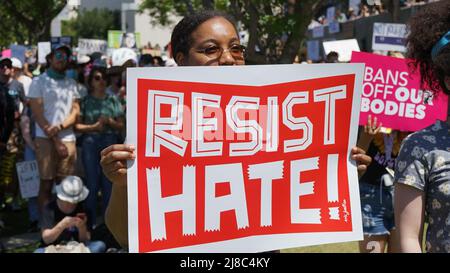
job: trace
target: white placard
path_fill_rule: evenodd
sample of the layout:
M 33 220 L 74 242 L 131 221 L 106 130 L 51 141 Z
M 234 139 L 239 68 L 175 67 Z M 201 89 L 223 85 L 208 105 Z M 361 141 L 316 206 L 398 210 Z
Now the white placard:
M 349 62 L 351 58 L 351 52 L 354 51 L 358 51 L 359 53 L 360 49 L 358 43 L 356 39 L 345 39 L 347 40 L 342 40 L 323 42 L 324 51 L 326 55 L 332 51 L 338 52 L 339 56 L 339 62 Z
M 46 62 L 46 57 L 51 51 L 51 44 L 48 40 L 48 42 L 38 42 L 38 62 L 41 64 L 45 64 Z
M 402 52 L 406 52 L 406 37 L 407 33 L 406 24 L 378 23 L 374 23 L 373 30 L 372 46 L 372 50 L 398 51 Z
M 78 42 L 78 46 L 79 50 L 78 54 L 81 55 L 87 55 L 91 54 L 95 52 L 100 52 L 105 53 L 107 52 L 108 44 L 106 40 L 88 39 L 79 39 Z
M 37 160 L 27 161 L 17 163 L 16 166 L 21 194 L 23 198 L 29 198 L 38 196 L 40 181 L 39 171 L 38 169 Z

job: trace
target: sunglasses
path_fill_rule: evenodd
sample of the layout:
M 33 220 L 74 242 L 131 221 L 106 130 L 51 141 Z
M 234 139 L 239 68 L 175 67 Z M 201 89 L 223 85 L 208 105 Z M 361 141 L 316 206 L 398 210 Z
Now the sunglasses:
M 64 60 L 62 61 L 66 61 L 68 60 L 68 56 L 64 53 L 57 51 L 55 54 L 55 59 L 59 61 Z

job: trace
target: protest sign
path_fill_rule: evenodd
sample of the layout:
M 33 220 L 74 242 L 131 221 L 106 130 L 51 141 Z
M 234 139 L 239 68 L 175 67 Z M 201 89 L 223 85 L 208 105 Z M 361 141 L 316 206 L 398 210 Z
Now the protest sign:
M 111 48 L 119 48 L 123 47 L 132 48 L 139 48 L 140 46 L 140 33 L 126 33 L 121 31 L 115 30 L 109 30 L 108 33 L 108 47 Z
M 108 47 L 111 48 L 120 48 L 121 44 L 121 39 L 123 32 L 119 30 L 109 30 L 108 33 Z
M 320 45 L 318 40 L 310 40 L 312 41 L 307 41 L 307 53 L 308 59 L 313 60 L 311 61 L 316 61 L 320 60 Z
M 330 22 L 328 26 L 329 32 L 331 34 L 335 33 L 339 33 L 340 31 L 340 25 L 338 21 L 332 21 L 334 22 Z
M 53 48 L 58 45 L 62 44 L 66 45 L 70 47 L 72 47 L 72 37 L 70 36 L 59 36 L 57 37 L 51 37 L 50 44 L 51 42 L 51 48 Z
M 11 57 L 12 57 L 19 59 L 23 64 L 25 61 L 25 54 L 27 49 L 25 46 L 21 45 L 10 45 L 11 53 Z
M 218 67 L 128 68 L 127 76 L 127 142 L 135 145 L 137 158 L 128 165 L 128 216 L 129 246 L 131 252 L 255 252 L 326 243 L 359 240 L 363 239 L 356 165 L 349 158 L 350 150 L 356 143 L 363 64 L 334 64 L 302 65 L 285 65 Z
M 11 49 L 6 49 L 2 51 L 1 56 L 3 58 L 11 58 Z
M 49 42 L 38 42 L 38 62 L 41 64 L 45 64 L 46 62 L 46 57 L 50 52 L 51 54 L 51 43 Z
M 339 56 L 339 62 L 349 62 L 351 58 L 352 51 L 360 51 L 359 45 L 356 39 L 348 39 L 344 40 L 330 41 L 323 42 L 324 51 L 326 55 L 332 51 L 338 52 Z
M 312 37 L 315 38 L 319 38 L 324 36 L 324 27 L 322 26 L 317 26 L 312 29 Z
M 81 55 L 89 55 L 95 52 L 99 52 L 106 53 L 108 45 L 106 40 L 90 39 L 84 39 L 80 38 L 78 41 L 78 54 Z
M 18 176 L 20 190 L 22 198 L 29 198 L 38 196 L 40 182 L 40 178 L 38 169 L 37 160 L 31 161 L 25 161 L 16 163 L 16 168 Z
M 406 46 L 405 48 L 406 40 L 406 24 L 378 23 L 374 23 L 373 28 L 372 46 L 372 50 L 397 51 L 406 52 Z
M 348 3 L 349 9 L 353 9 L 355 15 L 359 14 L 360 7 L 359 9 L 359 7 L 361 3 L 361 0 L 349 0 L 349 5 Z
M 362 52 L 353 52 L 351 63 L 365 63 L 365 71 L 362 95 L 361 106 L 360 124 L 365 126 L 369 113 L 372 117 L 376 116 L 378 121 L 382 122 L 384 127 L 406 131 L 417 131 L 435 123 L 436 119 L 446 120 L 447 116 L 447 98 L 444 94 L 433 99 L 432 92 L 420 89 L 420 75 L 418 73 L 411 73 L 408 68 L 407 59 L 396 58 L 378 55 Z

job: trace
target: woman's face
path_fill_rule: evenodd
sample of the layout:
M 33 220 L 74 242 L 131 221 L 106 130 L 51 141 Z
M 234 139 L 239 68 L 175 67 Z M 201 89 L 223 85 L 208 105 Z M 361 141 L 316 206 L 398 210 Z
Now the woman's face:
M 101 72 L 96 71 L 92 79 L 92 86 L 94 90 L 98 90 L 100 91 L 105 90 L 106 86 L 106 80 Z
M 243 52 L 243 48 L 240 44 L 239 37 L 233 25 L 229 21 L 222 17 L 214 17 L 200 24 L 197 28 L 191 35 L 192 41 L 192 45 L 188 52 L 187 56 L 181 53 L 178 54 L 177 61 L 180 65 L 189 66 L 205 66 L 228 65 L 244 65 L 245 63 Z

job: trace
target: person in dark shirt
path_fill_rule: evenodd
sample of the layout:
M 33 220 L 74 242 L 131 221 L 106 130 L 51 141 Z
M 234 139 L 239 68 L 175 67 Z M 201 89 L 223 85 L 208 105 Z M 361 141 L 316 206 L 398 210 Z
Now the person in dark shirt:
M 89 191 L 83 184 L 82 180 L 76 176 L 66 176 L 60 184 L 56 186 L 56 199 L 46 204 L 42 213 L 40 223 L 42 235 L 42 247 L 35 250 L 35 253 L 45 253 L 45 247 L 50 245 L 65 244 L 71 241 L 76 241 L 85 244 L 88 249 L 93 253 L 100 253 L 106 250 L 105 244 L 101 241 L 91 241 L 91 233 L 87 226 L 87 218 L 83 206 L 83 202 L 88 195 Z
M 9 92 L 9 87 L 3 82 L 5 81 L 0 80 L 0 160 L 6 148 L 6 144 L 9 138 L 14 126 L 14 116 L 16 108 L 14 99 Z M 12 67 L 12 63 L 10 59 L 6 58 L 1 60 L 0 63 L 0 78 L 2 79 L 5 78 L 1 75 L 8 74 Z
M 359 242 L 360 252 L 364 253 L 369 252 L 374 253 L 395 252 L 399 250 L 395 248 L 398 240 L 398 234 L 395 229 L 395 224 L 393 202 L 393 177 L 395 162 L 397 156 L 399 152 L 401 141 L 410 133 L 394 130 L 387 134 L 381 132 L 382 124 L 374 117 L 373 122 L 369 114 L 367 124 L 364 126 L 364 130 L 361 134 L 357 145 L 368 152 L 366 153 L 372 158 L 372 162 L 368 167 L 364 175 L 359 180 L 361 203 L 361 211 L 363 223 L 364 240 Z

